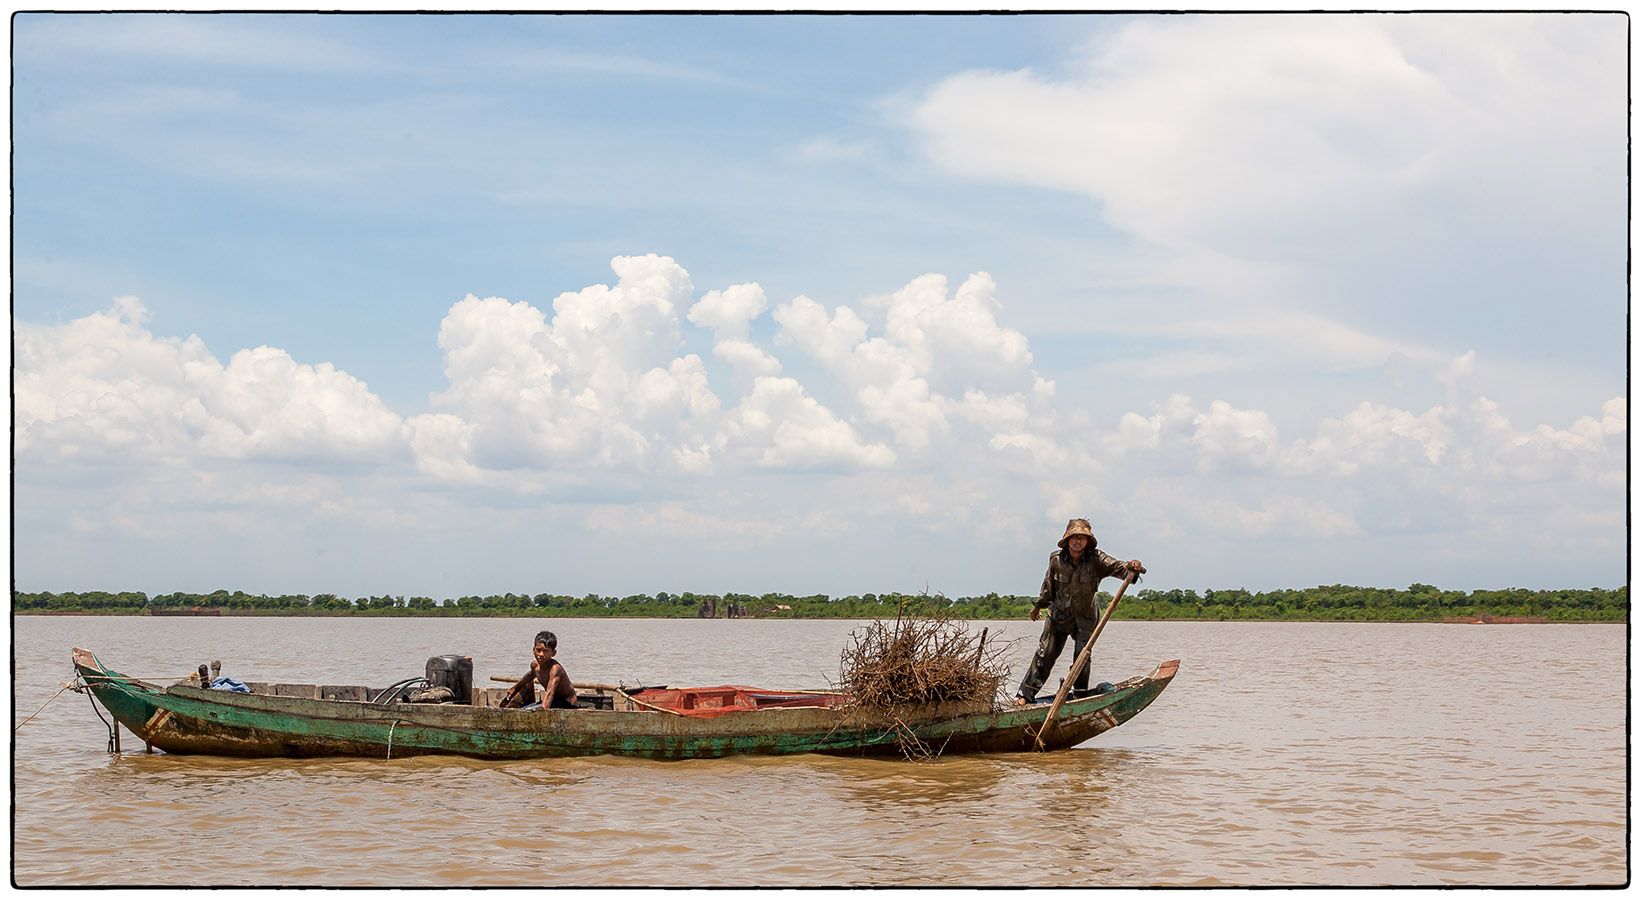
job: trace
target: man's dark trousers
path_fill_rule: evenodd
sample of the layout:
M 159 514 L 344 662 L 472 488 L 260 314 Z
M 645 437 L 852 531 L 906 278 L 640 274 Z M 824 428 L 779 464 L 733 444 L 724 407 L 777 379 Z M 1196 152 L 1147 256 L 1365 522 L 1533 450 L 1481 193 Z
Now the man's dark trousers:
M 1080 654 L 1095 630 L 1098 620 L 1077 618 L 1065 614 L 1066 622 L 1061 625 L 1060 618 L 1051 613 L 1046 616 L 1042 634 L 1036 651 L 1018 691 L 1019 695 L 1034 700 L 1061 653 L 1068 638 L 1074 638 L 1073 662 Z M 1079 675 L 1074 685 L 1077 690 L 1084 691 L 1088 688 L 1090 664 Z

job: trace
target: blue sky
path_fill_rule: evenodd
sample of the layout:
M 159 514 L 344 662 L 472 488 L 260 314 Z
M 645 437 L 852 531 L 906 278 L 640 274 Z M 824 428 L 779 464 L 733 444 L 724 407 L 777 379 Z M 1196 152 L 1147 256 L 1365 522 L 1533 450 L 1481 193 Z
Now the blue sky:
M 1615 585 L 1626 579 L 1626 20 L 1610 16 L 403 16 L 31 15 L 13 18 L 16 575 L 18 587 L 425 593 L 702 590 L 1030 592 L 1067 516 L 1088 515 L 1112 552 L 1146 559 L 1157 587 L 1275 587 L 1338 582 L 1461 587 Z

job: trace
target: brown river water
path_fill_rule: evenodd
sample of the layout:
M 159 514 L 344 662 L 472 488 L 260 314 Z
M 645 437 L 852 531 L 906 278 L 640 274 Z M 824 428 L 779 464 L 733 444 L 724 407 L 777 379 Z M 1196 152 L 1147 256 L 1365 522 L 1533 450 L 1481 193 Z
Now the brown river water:
M 1179 656 L 1180 674 L 1152 706 L 1124 725 L 1068 752 L 942 758 L 924 763 L 811 756 L 663 762 L 610 758 L 498 762 L 454 758 L 251 760 L 147 754 L 127 732 L 122 756 L 105 753 L 106 731 L 81 695 L 66 692 L 13 736 L 13 880 L 15 885 L 1010 885 L 1615 885 L 1628 882 L 1626 627 L 1112 622 L 1094 653 L 1094 677 L 1115 682 Z M 141 678 L 179 677 L 212 657 L 239 679 L 384 684 L 420 673 L 428 656 L 472 654 L 480 677 L 524 671 L 534 631 L 553 628 L 569 673 L 583 681 L 825 687 L 855 621 L 14 617 L 14 724 L 33 712 L 70 676 L 70 647 L 90 647 L 109 665 Z M 1021 621 L 983 624 L 1013 639 L 1016 678 L 1032 648 L 1038 626 Z

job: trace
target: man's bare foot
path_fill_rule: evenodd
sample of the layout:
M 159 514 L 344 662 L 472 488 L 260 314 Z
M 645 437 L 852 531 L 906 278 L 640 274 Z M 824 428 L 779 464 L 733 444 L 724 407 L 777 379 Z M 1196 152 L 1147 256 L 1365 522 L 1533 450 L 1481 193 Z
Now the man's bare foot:
M 1016 696 L 1013 701 L 1013 706 L 1019 707 L 1027 705 L 1027 701 L 1026 698 L 1020 696 Z

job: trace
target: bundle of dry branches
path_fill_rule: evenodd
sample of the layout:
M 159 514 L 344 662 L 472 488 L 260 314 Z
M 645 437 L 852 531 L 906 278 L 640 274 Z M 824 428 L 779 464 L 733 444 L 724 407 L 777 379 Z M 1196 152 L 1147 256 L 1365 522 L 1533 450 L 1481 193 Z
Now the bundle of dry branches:
M 998 687 L 1007 675 L 1007 643 L 985 639 L 985 631 L 973 635 L 966 624 L 937 614 L 911 617 L 900 615 L 892 622 L 878 620 L 851 634 L 852 643 L 843 651 L 838 688 L 850 695 L 852 705 L 864 708 L 888 708 L 946 702 L 995 701 Z

